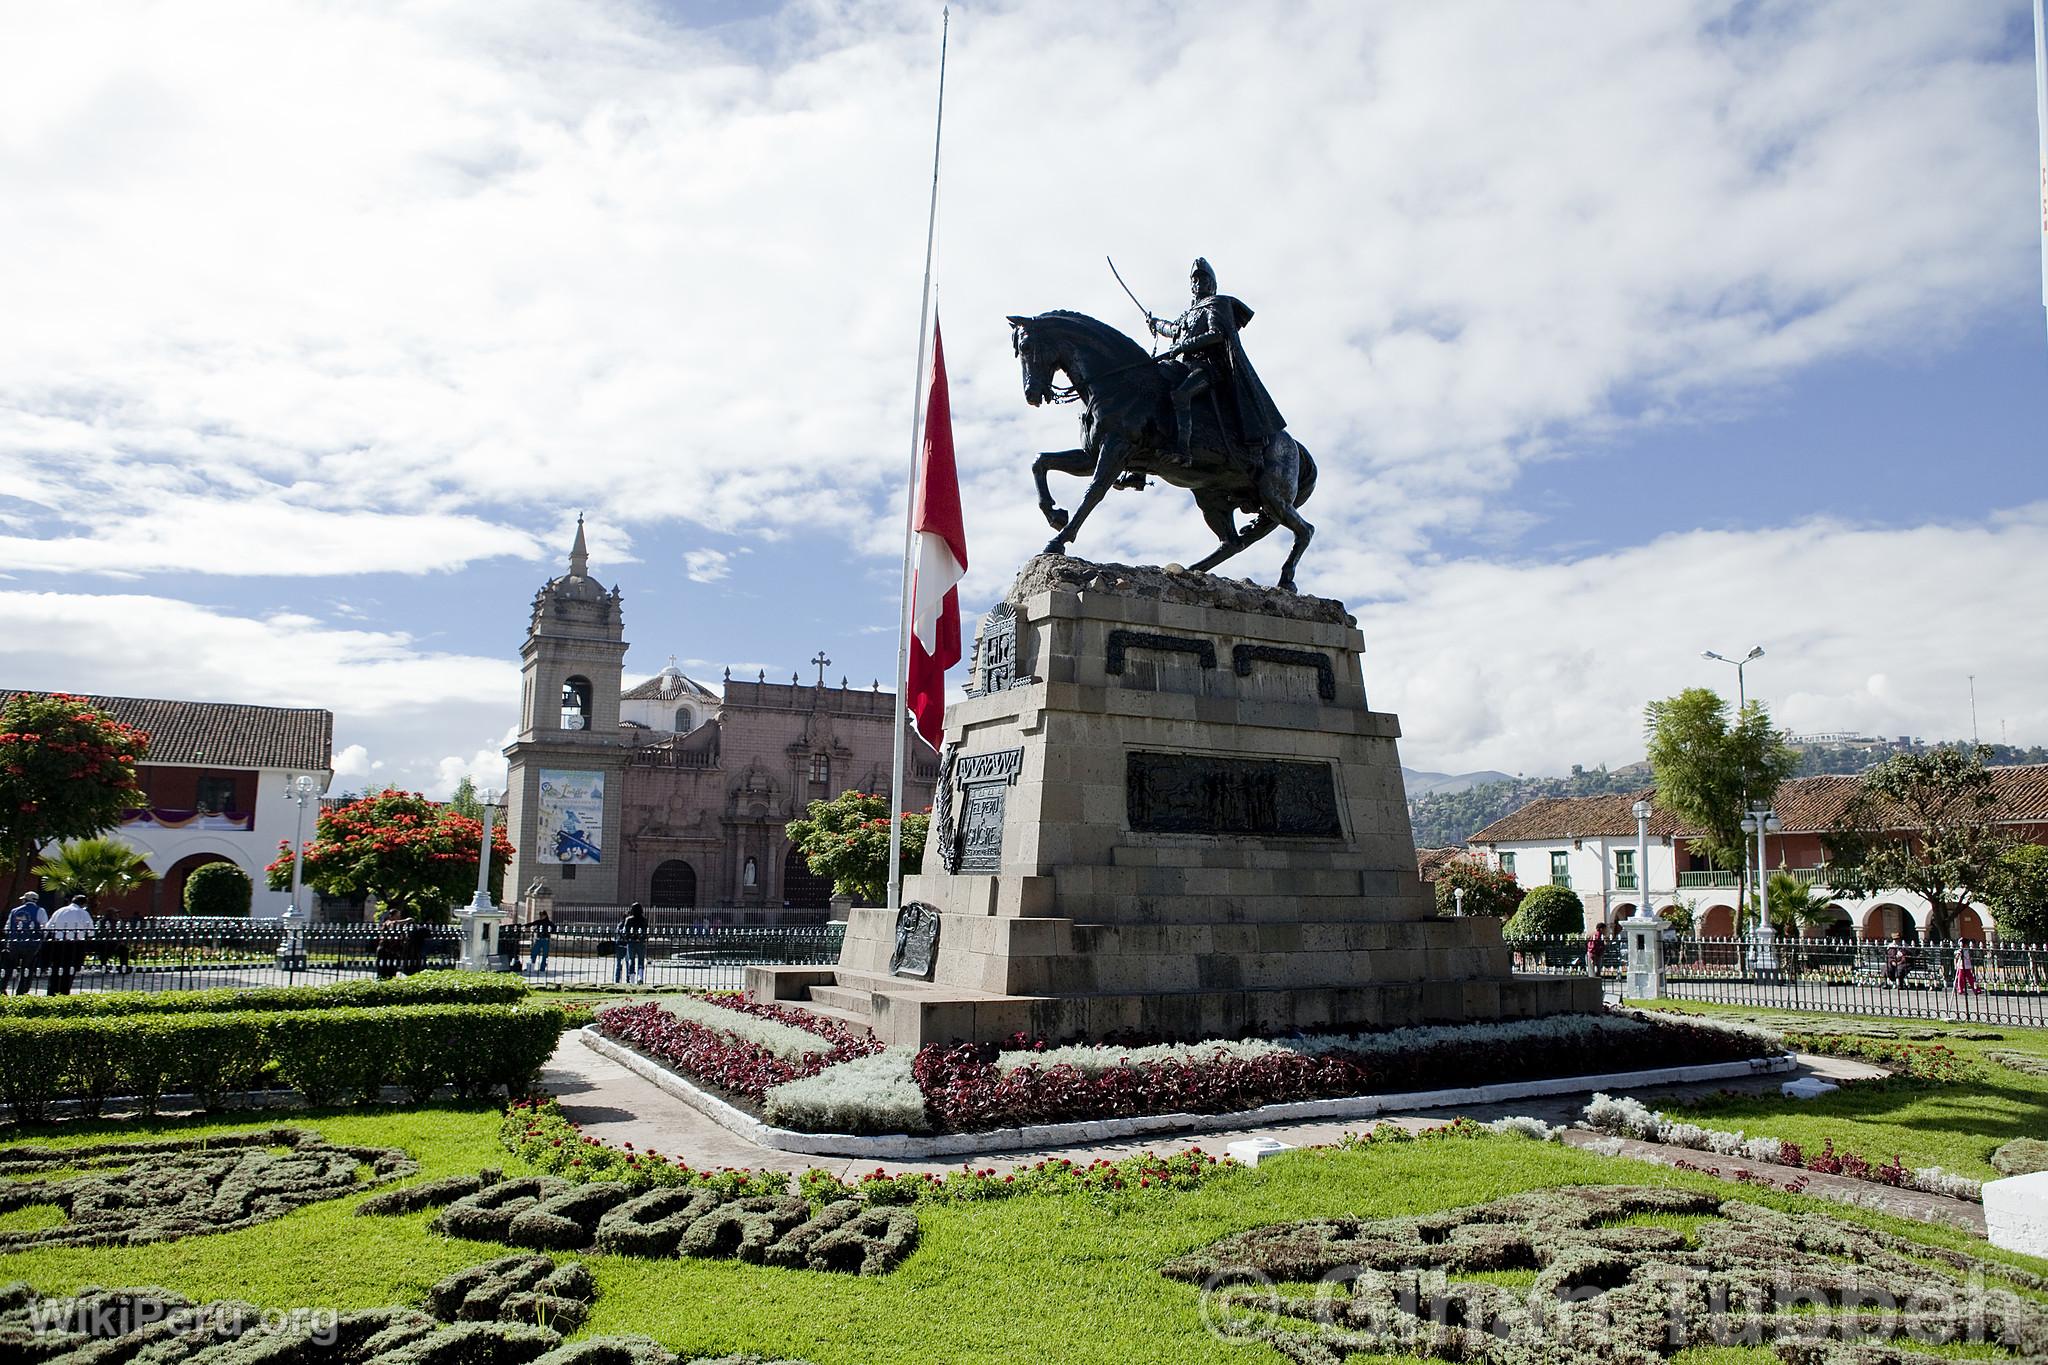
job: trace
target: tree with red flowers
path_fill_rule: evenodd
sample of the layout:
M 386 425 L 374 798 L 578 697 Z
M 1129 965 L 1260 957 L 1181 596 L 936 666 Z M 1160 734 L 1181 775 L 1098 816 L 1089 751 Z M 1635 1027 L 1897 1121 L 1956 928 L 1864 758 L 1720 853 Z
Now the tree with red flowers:
M 388 788 L 319 812 L 314 837 L 305 850 L 304 883 L 324 894 L 343 896 L 365 893 L 422 921 L 440 922 L 474 894 L 482 835 L 482 821 L 420 795 Z M 514 851 L 502 826 L 493 826 L 490 883 L 493 898 L 501 897 L 504 877 Z M 278 858 L 266 867 L 269 888 L 283 891 L 291 886 L 294 852 L 290 841 L 283 841 Z
M 143 800 L 135 769 L 148 750 L 149 736 L 71 694 L 14 693 L 0 708 L 0 865 L 8 869 L 10 898 L 17 896 L 39 850 L 52 843 L 93 837 L 119 825 L 123 813 Z
M 830 801 L 811 800 L 804 816 L 787 824 L 786 834 L 813 874 L 832 878 L 836 893 L 853 897 L 859 902 L 870 906 L 884 900 L 888 881 L 889 803 L 884 795 L 847 791 Z M 902 813 L 901 853 L 903 873 L 909 875 L 920 872 L 930 813 Z

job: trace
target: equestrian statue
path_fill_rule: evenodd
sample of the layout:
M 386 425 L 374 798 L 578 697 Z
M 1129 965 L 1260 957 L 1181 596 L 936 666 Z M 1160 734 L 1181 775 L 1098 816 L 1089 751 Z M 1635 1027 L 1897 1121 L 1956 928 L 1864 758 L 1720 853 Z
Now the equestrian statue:
M 1044 552 L 1063 555 L 1089 514 L 1112 488 L 1143 489 L 1149 477 L 1188 489 L 1220 545 L 1190 568 L 1205 572 L 1284 525 L 1295 538 L 1279 577 L 1280 588 L 1295 591 L 1295 570 L 1314 528 L 1298 514 L 1316 484 L 1316 467 L 1307 449 L 1285 431 L 1285 422 L 1246 356 L 1239 333 L 1254 315 L 1239 299 L 1218 293 L 1215 274 L 1206 260 L 1197 259 L 1190 270 L 1191 304 L 1171 322 L 1146 313 L 1149 330 L 1175 344 L 1156 357 L 1120 331 L 1087 315 L 1064 310 L 1009 318 L 1028 405 L 1079 400 L 1083 407 L 1081 448 L 1041 454 L 1032 466 L 1041 510 L 1056 533 Z M 1072 516 L 1054 502 L 1046 480 L 1049 471 L 1087 478 L 1088 486 Z M 1252 517 L 1241 529 L 1237 513 Z

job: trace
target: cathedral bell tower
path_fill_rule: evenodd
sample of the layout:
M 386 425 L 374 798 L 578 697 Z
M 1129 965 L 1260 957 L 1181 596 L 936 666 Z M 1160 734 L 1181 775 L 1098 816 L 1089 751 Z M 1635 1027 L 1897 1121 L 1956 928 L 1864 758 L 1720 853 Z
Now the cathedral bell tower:
M 537 879 L 554 894 L 556 908 L 619 906 L 619 864 L 623 849 L 621 776 L 631 752 L 619 723 L 625 650 L 620 593 L 590 578 L 583 521 L 580 515 L 566 573 L 551 579 L 536 592 L 522 649 L 522 702 L 517 740 L 508 748 L 508 829 L 517 850 L 506 886 L 506 898 L 521 897 Z

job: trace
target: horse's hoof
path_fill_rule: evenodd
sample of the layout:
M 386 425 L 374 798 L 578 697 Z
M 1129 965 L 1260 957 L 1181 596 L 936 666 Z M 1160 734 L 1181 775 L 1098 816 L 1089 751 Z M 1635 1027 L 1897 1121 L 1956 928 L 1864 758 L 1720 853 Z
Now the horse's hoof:
M 1284 576 L 1279 580 L 1277 585 L 1280 590 L 1298 594 L 1298 589 L 1294 580 L 1291 576 Z
M 1069 515 L 1065 510 L 1055 507 L 1047 510 L 1045 514 L 1049 525 L 1056 531 L 1064 531 L 1068 526 L 1070 519 Z
M 1051 555 L 1064 555 L 1066 546 L 1061 539 L 1057 537 L 1048 542 L 1041 553 Z

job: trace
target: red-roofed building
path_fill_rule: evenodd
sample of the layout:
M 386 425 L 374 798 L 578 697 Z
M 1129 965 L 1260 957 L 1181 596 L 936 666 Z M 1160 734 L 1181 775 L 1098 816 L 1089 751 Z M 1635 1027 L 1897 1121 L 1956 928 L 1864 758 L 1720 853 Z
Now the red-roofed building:
M 149 751 L 137 771 L 145 802 L 126 813 L 114 835 L 144 854 L 160 879 L 139 891 L 94 909 L 96 914 L 180 914 L 184 881 L 191 871 L 206 862 L 229 861 L 246 873 L 255 887 L 251 914 L 276 917 L 289 906 L 289 894 L 265 890 L 265 866 L 276 857 L 279 843 L 293 838 L 299 811 L 286 790 L 293 777 L 307 773 L 323 792 L 331 779 L 333 713 L 319 709 L 93 695 L 82 699 L 150 736 Z M 314 812 L 307 810 L 306 833 L 311 836 Z M 15 692 L 0 689 L 0 704 Z
M 1690 831 L 1656 805 L 1654 789 L 1584 798 L 1541 798 L 1471 835 L 1467 846 L 1528 886 L 1548 883 L 1570 887 L 1585 901 L 1587 926 L 1617 923 L 1646 902 L 1658 913 L 1675 906 L 1691 909 L 1696 933 L 1706 937 L 1732 936 L 1737 920 L 1737 873 L 1718 870 L 1693 845 Z M 1783 829 L 1766 837 L 1765 862 L 1771 871 L 1785 870 L 1806 883 L 1826 902 L 1832 922 L 1824 933 L 1872 940 L 1920 936 L 1931 919 L 1925 898 L 1898 889 L 1860 898 L 1842 893 L 1828 883 L 1823 834 L 1834 825 L 1861 783 L 1856 776 L 1827 775 L 1796 779 L 1781 786 L 1771 803 Z M 1991 769 L 1997 804 L 1992 815 L 2021 839 L 2048 844 L 2048 765 L 2016 765 Z M 1987 910 L 1979 905 L 1956 915 L 1954 933 L 1982 941 L 1992 921 Z M 1637 830 L 1632 808 L 1637 800 L 1650 800 L 1648 869 L 1637 869 Z

